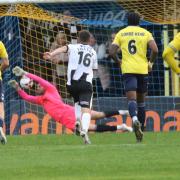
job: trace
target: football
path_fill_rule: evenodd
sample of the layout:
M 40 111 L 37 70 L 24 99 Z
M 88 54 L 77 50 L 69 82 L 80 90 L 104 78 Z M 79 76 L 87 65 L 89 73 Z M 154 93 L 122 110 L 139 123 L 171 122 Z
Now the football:
M 23 75 L 21 79 L 20 80 L 20 86 L 24 89 L 28 89 L 32 88 L 33 84 L 33 80 L 24 75 L 24 77 Z

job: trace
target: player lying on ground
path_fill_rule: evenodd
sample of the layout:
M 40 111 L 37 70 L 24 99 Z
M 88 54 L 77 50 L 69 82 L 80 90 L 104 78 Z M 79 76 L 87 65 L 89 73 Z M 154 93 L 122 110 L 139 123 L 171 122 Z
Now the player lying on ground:
M 175 53 L 180 50 L 180 31 L 175 37 L 168 45 L 165 49 L 163 53 L 163 58 L 168 64 L 172 69 L 174 72 L 180 75 L 180 65 L 178 61 L 174 58 Z
M 28 77 L 34 81 L 38 83 L 37 86 L 36 92 L 39 96 L 33 96 L 29 95 L 21 89 L 19 85 L 15 80 L 11 80 L 9 81 L 9 85 L 10 85 L 17 90 L 18 94 L 25 100 L 32 103 L 42 105 L 46 112 L 56 121 L 60 123 L 66 127 L 67 128 L 72 130 L 73 132 L 75 129 L 75 112 L 74 107 L 71 106 L 64 103 L 55 86 L 50 83 L 47 81 L 33 74 L 26 72 L 22 69 L 20 67 L 16 67 L 13 69 L 13 73 L 17 76 L 22 76 L 24 75 Z M 132 131 L 131 127 L 126 126 L 126 124 L 122 124 L 122 125 L 115 126 L 101 125 L 90 125 L 89 130 L 98 132 L 109 131 L 123 130 L 124 131 Z M 123 115 L 127 115 L 129 111 L 123 110 L 115 111 L 103 112 L 99 112 L 91 110 L 92 119 L 94 119 L 94 120 L 102 118 L 120 114 Z

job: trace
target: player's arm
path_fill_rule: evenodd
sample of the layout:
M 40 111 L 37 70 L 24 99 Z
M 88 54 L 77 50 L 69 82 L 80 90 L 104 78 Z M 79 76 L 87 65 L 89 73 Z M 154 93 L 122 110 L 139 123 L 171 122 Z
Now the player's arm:
M 148 63 L 148 71 L 151 72 L 152 70 L 153 65 L 158 54 L 158 48 L 156 42 L 154 40 L 150 40 L 148 43 L 148 46 L 151 50 L 150 59 Z
M 36 104 L 40 104 L 39 99 L 39 97 L 37 96 L 28 95 L 26 92 L 21 89 L 18 83 L 14 80 L 10 80 L 8 83 L 9 85 L 15 89 L 21 98 L 29 102 Z
M 55 86 L 46 80 L 45 80 L 42 78 L 36 75 L 29 73 L 27 73 L 26 76 L 40 84 L 40 85 L 46 89 L 51 88 L 55 88 Z
M 120 51 L 121 40 L 121 36 L 118 34 L 120 33 L 116 34 L 116 35 L 112 44 L 110 45 L 109 50 L 109 54 L 115 62 L 119 63 L 120 65 L 121 63 L 121 61 L 118 56 L 118 51 Z
M 97 55 L 95 51 L 94 50 L 93 61 L 93 72 L 94 74 L 98 74 L 98 64 Z
M 153 40 L 152 40 L 148 42 L 148 47 L 151 49 L 150 60 L 151 63 L 154 63 L 156 58 L 158 54 L 158 48 L 156 42 Z
M 40 77 L 33 74 L 29 73 L 25 71 L 21 68 L 19 66 L 15 66 L 17 67 L 13 68 L 13 73 L 17 76 L 22 76 L 24 75 L 37 82 L 46 89 L 51 88 L 55 88 L 52 84 Z
M 178 35 L 180 36 L 180 33 L 178 33 L 178 34 L 175 38 L 174 40 L 169 43 L 169 44 L 165 49 L 163 53 L 163 59 L 165 60 L 175 73 L 180 74 L 180 67 L 178 62 L 175 58 L 175 56 L 174 58 L 176 52 L 179 50 L 180 50 L 180 38 L 178 41 Z
M 49 52 L 45 52 L 43 55 L 43 57 L 45 60 L 49 60 L 53 59 L 53 57 L 61 53 L 67 53 L 68 51 L 68 46 L 64 46 L 59 48 L 58 48 L 53 51 Z
M 3 43 L 1 42 L 0 41 L 0 46 L 1 52 L 0 56 L 2 60 L 2 62 L 0 67 L 0 71 L 2 72 L 7 68 L 9 67 L 9 61 L 7 52 L 5 47 Z
M 113 44 L 110 45 L 109 50 L 109 54 L 115 62 L 121 63 L 120 62 L 122 61 L 118 58 L 118 54 L 119 46 L 118 45 L 113 43 Z

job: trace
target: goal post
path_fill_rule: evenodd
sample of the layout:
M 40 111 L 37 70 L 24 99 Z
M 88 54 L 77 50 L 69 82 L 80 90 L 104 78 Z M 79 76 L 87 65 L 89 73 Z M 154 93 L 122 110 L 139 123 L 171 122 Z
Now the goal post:
M 74 2 L 76 3 L 80 2 L 78 3 L 82 2 L 82 0 L 1 0 L 0 3 L 1 4 L 10 4 L 25 3 L 72 3 Z M 97 0 L 83 0 L 84 3 L 85 2 L 97 2 Z M 105 2 L 110 0 L 101 0 L 99 1 L 103 1 Z M 114 1 L 112 0 L 111 1 Z

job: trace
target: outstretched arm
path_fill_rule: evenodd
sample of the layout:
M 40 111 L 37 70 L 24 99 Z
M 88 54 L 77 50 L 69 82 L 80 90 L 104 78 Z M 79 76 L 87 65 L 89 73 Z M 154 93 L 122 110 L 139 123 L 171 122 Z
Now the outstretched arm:
M 11 80 L 7 83 L 17 91 L 21 98 L 29 102 L 36 104 L 41 104 L 39 100 L 39 96 L 33 96 L 29 95 L 24 91 L 20 88 L 19 84 L 14 80 Z
M 37 82 L 46 89 L 49 88 L 55 88 L 55 86 L 46 80 L 45 80 L 42 78 L 36 75 L 29 73 L 27 73 L 26 76 L 33 80 Z
M 22 76 L 24 75 L 37 82 L 46 89 L 49 88 L 55 88 L 52 84 L 40 77 L 36 75 L 29 73 L 25 71 L 21 68 L 19 66 L 15 66 L 17 67 L 13 68 L 13 73 L 17 76 Z
M 68 50 L 68 46 L 65 46 L 58 48 L 51 52 L 46 52 L 43 54 L 43 58 L 46 60 L 50 60 L 54 58 L 53 57 L 61 53 L 67 53 Z
M 41 104 L 39 101 L 39 96 L 35 96 L 29 95 L 24 91 L 20 88 L 18 89 L 20 90 L 17 90 L 18 93 L 21 98 L 29 102 L 36 104 Z

